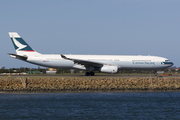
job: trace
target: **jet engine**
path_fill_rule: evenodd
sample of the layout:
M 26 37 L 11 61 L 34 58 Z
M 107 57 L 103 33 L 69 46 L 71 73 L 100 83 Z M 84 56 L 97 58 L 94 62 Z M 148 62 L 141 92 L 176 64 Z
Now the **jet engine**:
M 104 65 L 104 66 L 100 68 L 100 72 L 111 73 L 117 73 L 118 71 L 118 67 L 116 66 Z

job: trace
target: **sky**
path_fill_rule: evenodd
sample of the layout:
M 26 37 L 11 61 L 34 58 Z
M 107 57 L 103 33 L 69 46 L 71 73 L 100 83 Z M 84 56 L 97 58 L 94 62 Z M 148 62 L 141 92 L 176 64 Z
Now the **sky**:
M 0 67 L 11 68 L 27 67 L 36 68 L 39 66 L 24 62 L 10 57 L 7 53 L 15 53 L 14 47 L 7 32 L 17 32 L 34 50 L 43 54 L 79 54 L 102 55 L 148 55 L 165 57 L 173 62 L 175 67 L 180 67 L 180 53 L 179 55 L 180 47 L 180 1 L 178 0 L 0 0 L 0 42 L 1 40 L 0 49 Z

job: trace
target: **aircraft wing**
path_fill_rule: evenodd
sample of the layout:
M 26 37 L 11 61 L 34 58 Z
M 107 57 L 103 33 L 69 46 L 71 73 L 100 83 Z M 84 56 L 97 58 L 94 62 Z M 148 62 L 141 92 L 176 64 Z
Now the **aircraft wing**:
M 68 59 L 65 55 L 61 54 L 61 57 L 65 59 L 70 60 L 77 64 L 82 64 L 80 65 L 88 66 L 101 67 L 105 64 L 103 63 L 92 61 L 79 59 L 69 58 Z

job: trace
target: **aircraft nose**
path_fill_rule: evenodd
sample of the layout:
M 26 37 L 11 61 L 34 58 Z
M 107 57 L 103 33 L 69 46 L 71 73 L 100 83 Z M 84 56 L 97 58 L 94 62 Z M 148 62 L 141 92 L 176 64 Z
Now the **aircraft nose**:
M 175 65 L 173 64 L 175 63 L 171 62 L 172 63 L 171 66 Z
M 168 66 L 173 66 L 175 64 L 172 62 L 167 63 L 170 65 Z

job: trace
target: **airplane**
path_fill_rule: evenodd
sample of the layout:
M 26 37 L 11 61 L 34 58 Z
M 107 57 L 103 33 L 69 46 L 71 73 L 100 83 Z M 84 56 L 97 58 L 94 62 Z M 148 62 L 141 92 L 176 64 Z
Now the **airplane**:
M 172 66 L 173 64 L 171 61 L 166 58 L 161 57 L 157 56 L 153 56 L 147 55 L 149 56 L 135 55 L 130 55 L 132 56 L 126 55 L 73 55 L 55 54 L 57 55 L 51 54 L 42 54 L 37 52 L 33 49 L 19 36 L 17 32 L 9 32 L 9 34 L 13 44 L 16 51 L 16 54 L 8 53 L 12 58 L 14 58 L 30 63 L 41 66 L 60 69 L 77 69 L 86 71 L 85 74 L 87 76 L 93 76 L 95 75 L 94 71 L 97 71 L 107 73 L 116 73 L 120 70 L 154 70 L 157 72 L 158 70 L 162 70 Z

